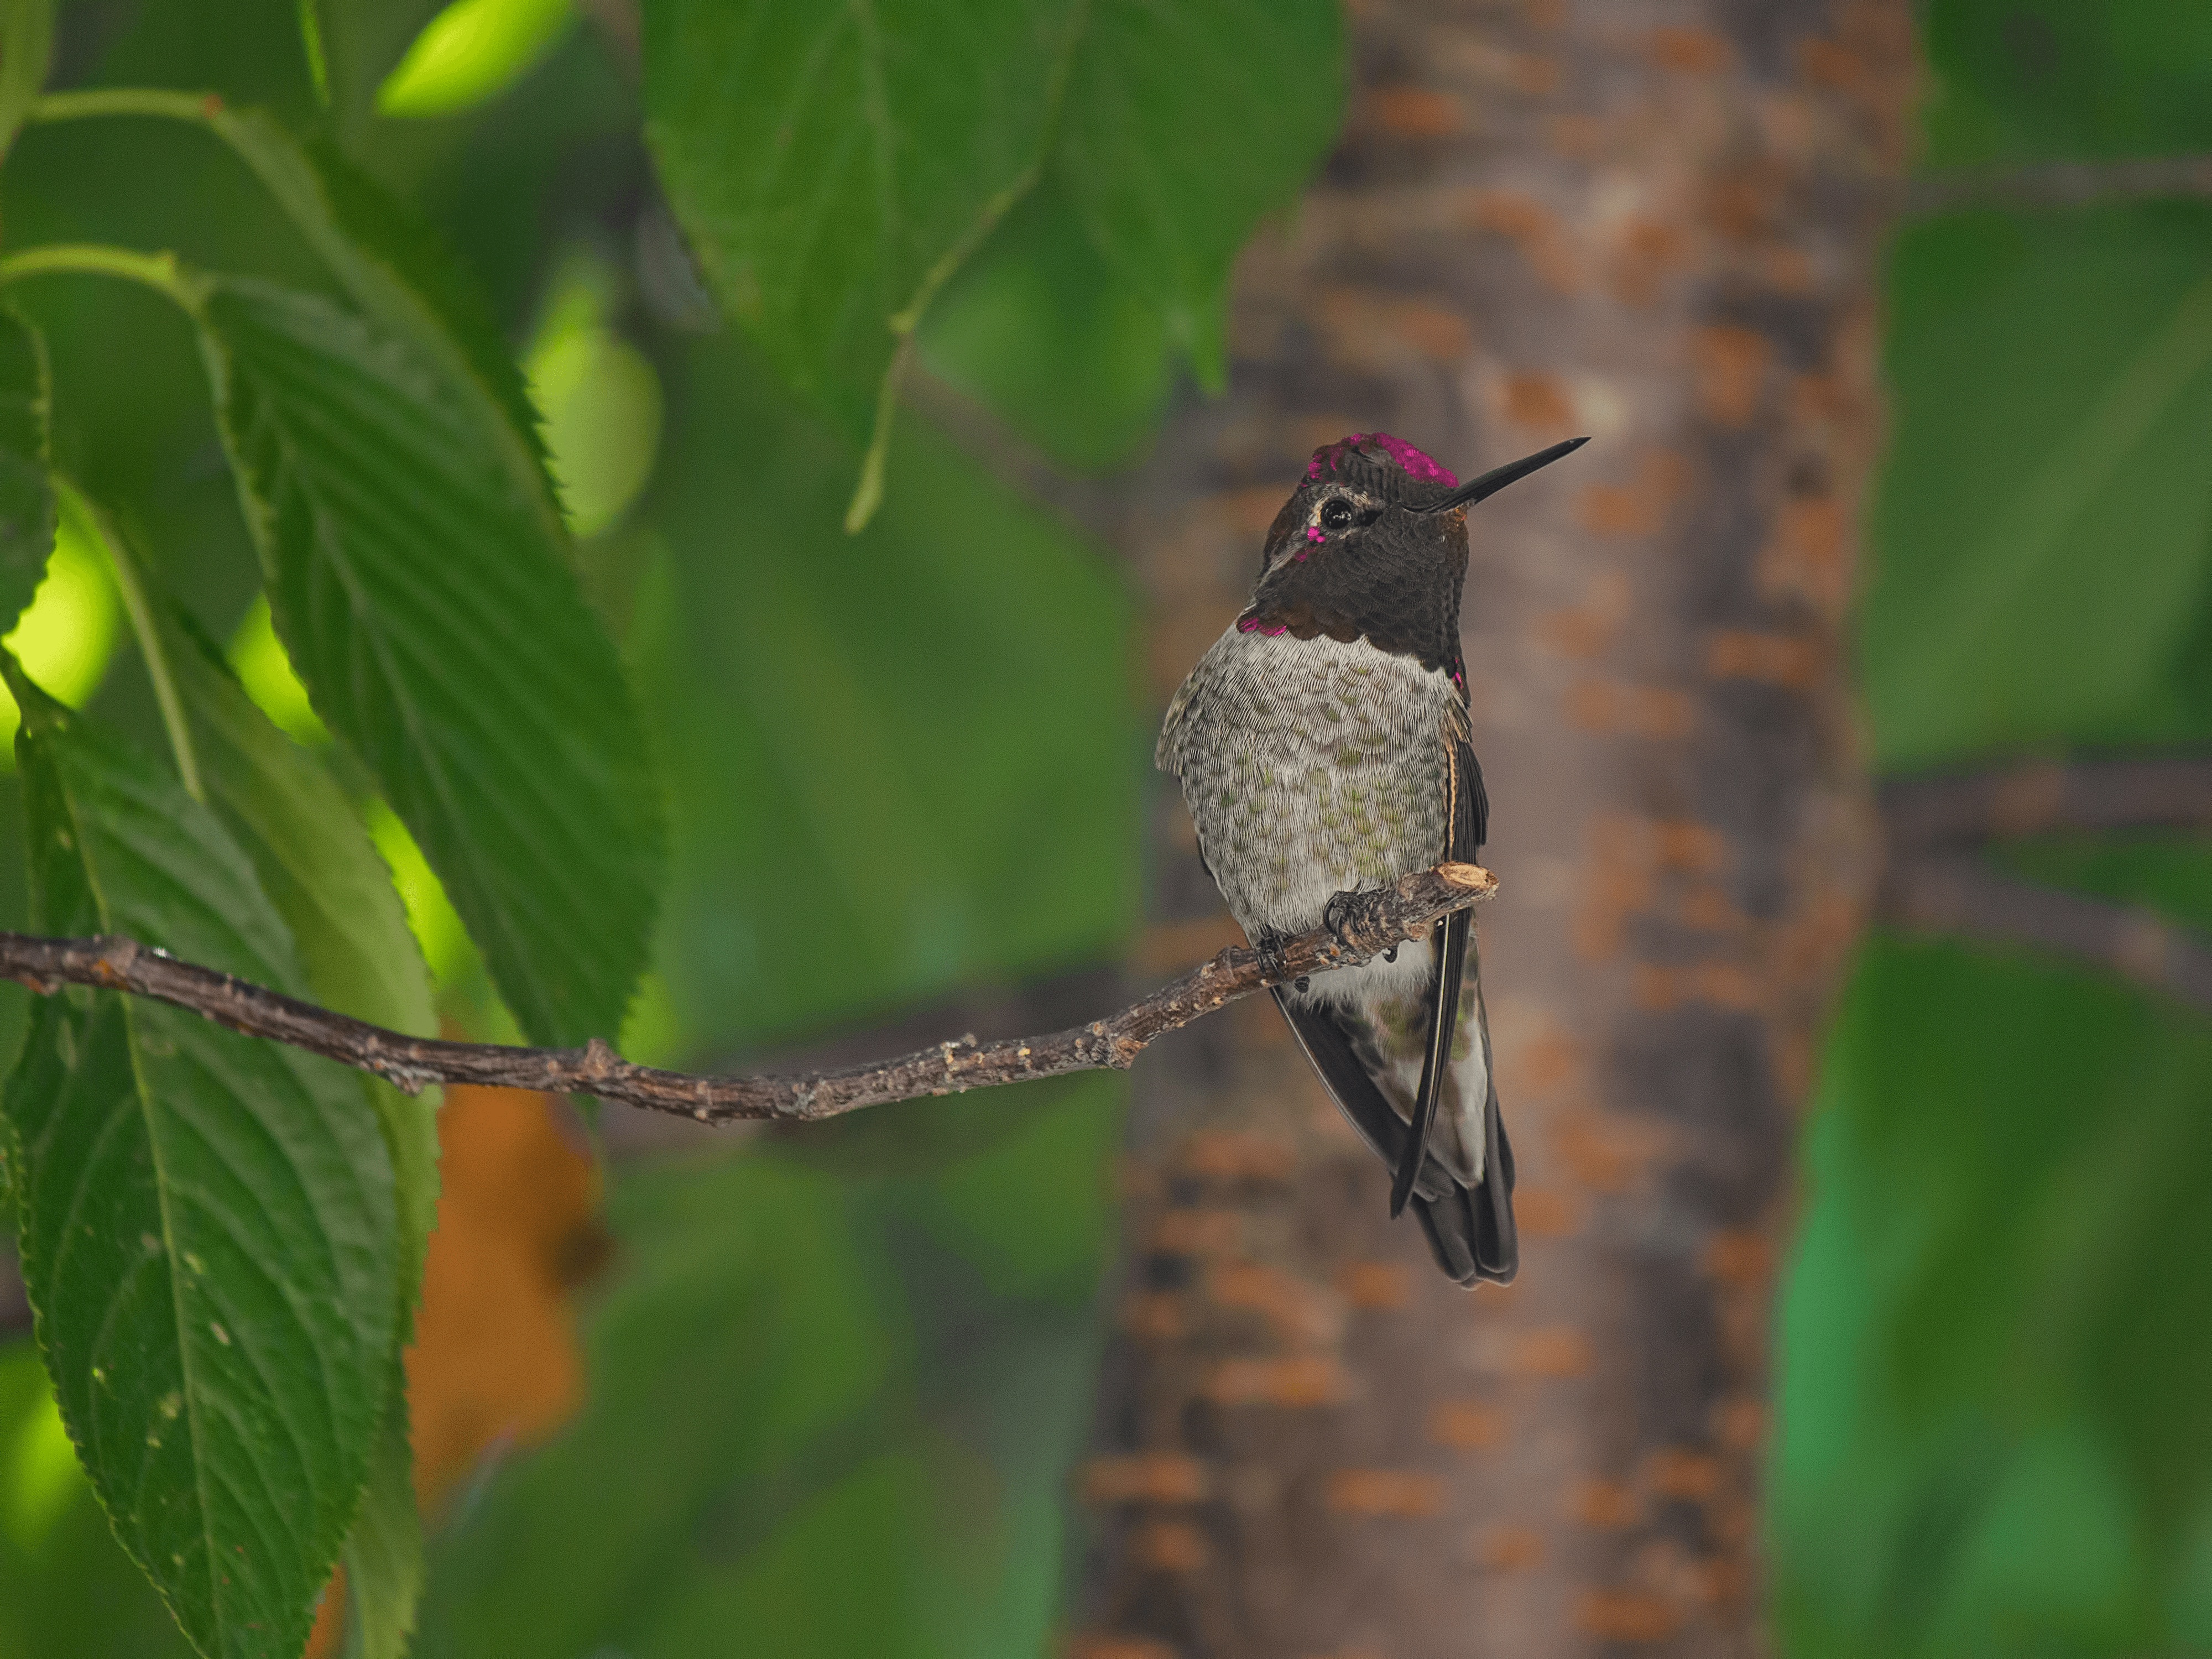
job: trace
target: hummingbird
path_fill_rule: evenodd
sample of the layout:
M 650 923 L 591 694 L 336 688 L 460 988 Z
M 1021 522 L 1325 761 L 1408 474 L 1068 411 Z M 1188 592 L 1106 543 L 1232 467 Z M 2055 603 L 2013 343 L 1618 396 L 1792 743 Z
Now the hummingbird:
M 1577 437 L 1462 483 L 1451 471 L 1407 441 L 1378 433 L 1352 434 L 1318 449 L 1268 532 L 1251 597 L 1171 699 L 1156 750 L 1156 765 L 1177 778 L 1197 830 L 1200 859 L 1249 941 L 1263 951 L 1322 925 L 1334 893 L 1369 890 L 1447 860 L 1474 862 L 1487 836 L 1488 804 L 1474 745 L 1458 621 L 1468 556 L 1466 508 L 1583 446 Z M 1518 1266 L 1512 1152 L 1501 1120 L 1470 910 L 1443 919 L 1430 933 L 1360 965 L 1310 975 L 1272 994 L 1335 1104 L 1394 1175 L 1390 1215 L 1412 1206 L 1440 1267 L 1462 1285 L 1511 1282 Z

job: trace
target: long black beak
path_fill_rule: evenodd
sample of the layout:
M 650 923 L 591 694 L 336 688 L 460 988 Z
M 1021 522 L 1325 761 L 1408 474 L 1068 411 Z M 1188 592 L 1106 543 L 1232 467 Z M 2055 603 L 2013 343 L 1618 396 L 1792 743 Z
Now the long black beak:
M 1441 512 L 1479 502 L 1522 478 L 1574 452 L 1589 441 L 1587 435 L 1561 441 L 1536 453 L 1490 471 L 1466 483 L 1426 511 Z

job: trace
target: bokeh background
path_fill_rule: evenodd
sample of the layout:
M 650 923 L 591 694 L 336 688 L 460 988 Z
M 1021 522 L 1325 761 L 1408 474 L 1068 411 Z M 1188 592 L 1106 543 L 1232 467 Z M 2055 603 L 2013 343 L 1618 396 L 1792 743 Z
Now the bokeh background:
M 669 1065 L 793 1066 L 1072 1022 L 1231 938 L 1147 762 L 1159 707 L 1242 595 L 1265 523 L 1312 444 L 1382 427 L 1468 471 L 1589 430 L 1582 476 L 1522 486 L 1477 525 L 1468 652 L 1505 893 L 1482 927 L 1530 1243 L 1522 1285 L 1471 1299 L 1431 1280 L 1262 1007 L 1209 1021 L 1119 1076 L 883 1109 L 799 1134 L 714 1136 L 531 1097 L 454 1091 L 443 1116 L 445 1197 L 410 1383 L 433 1571 L 416 1650 L 427 1656 L 1432 1654 L 1780 1651 L 1797 1656 L 2212 1653 L 2212 13 L 2162 0 L 1427 4 L 1253 7 L 1241 26 L 1282 105 L 1281 196 L 1220 308 L 1180 312 L 1103 256 L 1048 179 L 975 251 L 926 319 L 873 522 L 844 531 L 861 449 L 841 410 L 796 393 L 696 272 L 641 137 L 640 13 L 620 0 L 402 0 L 326 7 L 329 115 L 302 58 L 293 0 L 88 0 L 64 9 L 57 84 L 176 85 L 317 121 L 434 225 L 479 283 L 531 380 L 596 603 L 623 650 L 670 793 L 673 872 L 623 1051 Z M 68 396 L 69 464 L 131 524 L 267 710 L 303 743 L 324 739 L 270 631 L 187 331 L 148 295 L 39 291 Z M 51 1405 L 12 1277 L 0 1275 L 0 1656 L 181 1654 L 166 1613 L 113 1542 Z M 27 133 L 0 198 L 8 241 L 106 239 L 289 276 L 308 256 L 216 147 L 118 125 Z M 159 718 L 98 554 L 70 537 L 12 643 L 40 684 L 158 743 Z M 373 823 L 455 1029 L 512 1031 L 430 872 L 388 813 Z M 23 925 L 22 857 L 0 847 L 0 925 Z M 1915 830 L 1931 776 L 1955 781 L 1949 830 Z

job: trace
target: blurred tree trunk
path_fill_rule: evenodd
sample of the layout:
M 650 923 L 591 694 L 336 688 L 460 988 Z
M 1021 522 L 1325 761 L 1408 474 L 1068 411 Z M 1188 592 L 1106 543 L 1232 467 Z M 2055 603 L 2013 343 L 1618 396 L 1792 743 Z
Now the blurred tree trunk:
M 1355 2 L 1352 127 L 1294 224 L 1250 251 L 1237 289 L 1233 393 L 1179 418 L 1130 497 L 1125 537 L 1153 602 L 1151 693 L 1160 704 L 1246 593 L 1263 530 L 1311 447 L 1352 430 L 1392 430 L 1467 475 L 1579 431 L 1589 449 L 1474 512 L 1466 649 L 1502 893 L 1480 922 L 1503 1096 L 1518 1154 L 1524 1267 L 1516 1287 L 1465 1293 L 1434 1272 L 1416 1229 L 1385 1219 L 1386 1173 L 1343 1128 L 1264 998 L 1182 1035 L 1140 1066 L 1122 1298 L 1083 1487 L 1091 1542 L 1073 1651 L 1088 1658 L 1585 1653 L 1617 1643 L 1699 1656 L 1760 1651 L 1756 1498 L 1765 1424 L 1769 1305 L 1790 1200 L 1791 1153 L 1824 1006 L 1859 923 L 1875 849 L 1848 707 L 1844 640 L 1859 501 L 1877 445 L 1875 271 L 1905 161 L 1912 32 L 1905 0 L 1845 4 Z M 1152 966 L 1188 962 L 1232 935 L 1169 789 L 1160 790 Z

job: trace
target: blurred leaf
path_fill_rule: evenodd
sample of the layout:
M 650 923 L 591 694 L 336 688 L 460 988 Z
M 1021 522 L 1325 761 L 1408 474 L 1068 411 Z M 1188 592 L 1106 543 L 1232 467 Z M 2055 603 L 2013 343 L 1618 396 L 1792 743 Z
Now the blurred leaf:
M 1287 206 L 1336 139 L 1346 97 L 1342 16 L 1336 0 L 1096 0 L 1074 61 L 1054 167 L 1089 233 L 1128 283 L 1150 296 L 1167 319 L 1170 335 L 1192 357 L 1201 384 L 1218 393 L 1225 381 L 1226 291 L 1231 261 L 1262 217 Z
M 362 1508 L 346 1542 L 343 1554 L 349 1610 L 346 1659 L 401 1659 L 408 1652 L 425 1576 L 424 1540 L 412 1480 L 405 1376 L 396 1364 L 383 1422 L 378 1434 Z
M 2181 741 L 2212 733 L 2212 696 L 2175 681 L 2175 667 L 2207 625 L 2208 573 L 2212 573 L 2212 474 L 2200 462 L 2212 441 L 2212 207 L 2156 203 L 2025 218 L 1989 212 L 1959 216 L 1908 229 L 1893 255 L 1890 286 L 1891 447 L 1870 526 L 1875 566 L 1863 616 L 1863 666 L 1881 764 L 1900 769 L 1979 750 L 2070 742 Z
M 11 311 L 0 308 L 0 636 L 11 633 L 44 577 L 56 540 L 57 507 L 50 477 L 50 383 L 43 338 Z
M 382 800 L 374 800 L 367 808 L 368 830 L 386 866 L 390 869 L 411 933 L 438 986 L 446 988 L 466 974 L 477 960 L 465 927 L 437 877 L 404 825 Z
M 317 100 L 328 108 L 331 99 L 327 51 L 321 24 L 319 0 L 295 0 L 301 46 Z
M 225 654 L 229 665 L 249 699 L 274 724 L 295 741 L 307 747 L 321 747 L 331 743 L 330 733 L 315 714 L 305 687 L 301 684 L 275 631 L 266 595 L 258 595 L 234 632 Z
M 595 537 L 611 528 L 635 500 L 649 479 L 660 441 L 664 404 L 658 372 L 641 351 L 614 332 L 606 321 L 608 278 L 588 261 L 580 259 L 555 281 L 544 321 L 524 358 L 532 402 L 543 416 L 549 459 L 571 528 L 579 537 Z
M 512 1464 L 436 1544 L 421 1654 L 618 1650 L 638 1659 L 689 1659 L 744 1648 L 787 1659 L 840 1659 L 849 1654 L 1026 1659 L 1044 1649 L 1062 1577 L 1062 1486 L 1088 1418 L 1097 1341 L 1092 1303 L 1108 1251 L 1105 1147 L 1117 1137 L 1123 1084 L 1097 1078 L 1012 1091 L 1027 1111 L 1009 1139 L 933 1174 L 865 1177 L 812 1169 L 772 1146 L 702 1166 L 617 1170 L 609 1215 L 625 1243 L 622 1269 L 591 1322 L 591 1398 L 581 1419 L 546 1450 Z M 915 1112 L 948 1126 L 983 1103 L 981 1097 L 919 1104 Z M 587 1503 L 598 1524 L 581 1532 L 568 1519 Z M 1024 1265 L 1024 1240 L 1049 1264 L 1040 1273 Z
M 2212 1213 L 2202 1202 L 2202 1172 L 2212 1164 L 2212 1025 L 2090 974 L 1944 945 L 1876 940 L 1866 949 L 1834 1030 L 1810 1143 L 1812 1195 L 1784 1302 L 1771 1542 L 1783 1626 L 1793 1655 L 2121 1655 L 2180 1650 L 2180 1610 L 2212 1591 L 2190 1564 L 2212 1489 Z
M 477 410 L 457 398 L 398 341 L 317 299 L 237 282 L 217 288 L 204 306 L 221 422 L 267 570 L 275 621 L 325 720 L 362 753 L 430 858 L 522 1026 L 541 1042 L 575 1042 L 619 1029 L 650 927 L 657 863 L 653 785 L 618 665 L 556 542 L 549 544 L 532 508 L 507 491 Z
M 377 131 L 374 106 L 385 82 L 420 37 L 422 28 L 442 9 L 439 0 L 303 0 L 317 15 L 326 66 L 327 99 L 333 126 L 351 149 L 385 149 L 390 129 Z M 375 137 L 368 146 L 360 143 L 374 133 Z
M 85 1487 L 85 1478 L 59 1410 L 42 1372 L 37 1372 L 35 1383 L 29 1376 L 12 1379 L 9 1405 L 28 1407 L 14 1416 L 7 1442 L 4 1528 L 21 1549 L 36 1551 L 73 1498 Z
M 1156 428 L 1173 386 L 1166 321 L 1146 292 L 1123 279 L 1090 240 L 1056 179 L 1048 175 L 1007 217 L 947 286 L 921 327 L 917 343 L 929 368 L 984 403 L 1060 465 L 1079 471 L 1104 471 L 1130 461 Z
M 64 1429 L 35 1345 L 27 1339 L 0 1345 L 0 1659 L 57 1659 L 60 1656 L 131 1656 L 132 1659 L 168 1659 L 191 1651 L 152 1586 L 125 1553 L 99 1504 Z
M 1935 93 L 1925 108 L 1926 164 L 1944 167 L 2036 159 L 2188 154 L 2212 147 L 2212 10 L 2170 0 L 2103 0 L 2087 6 L 2071 0 L 1935 0 L 1921 28 Z
M 1 643 L 41 689 L 70 707 L 82 706 L 100 686 L 112 653 L 121 614 L 114 579 L 94 527 L 64 500 L 52 551 L 33 599 Z M 0 685 L 0 738 L 11 738 L 20 718 L 12 696 Z
M 53 0 L 0 0 L 0 159 L 6 156 L 30 106 L 43 88 L 49 68 L 53 32 Z
M 99 50 L 92 82 L 111 86 L 159 86 L 203 91 L 213 86 L 232 104 L 270 108 L 305 126 L 322 112 L 310 64 L 299 29 L 299 0 L 140 0 L 94 38 Z
M 510 343 L 527 340 L 538 319 L 548 275 L 580 240 L 596 248 L 618 226 L 632 226 L 653 192 L 650 161 L 640 140 L 639 88 L 596 27 L 580 28 L 507 95 L 459 122 L 380 123 L 356 153 L 430 223 L 497 312 L 497 337 Z M 661 246 L 692 283 L 689 258 L 671 237 Z
M 357 1506 L 387 1386 L 400 1310 L 392 1166 L 377 1122 L 353 1076 L 330 1063 L 235 1035 L 185 1011 L 109 994 L 70 994 L 42 1000 L 6 1098 L 20 1172 L 22 1263 L 63 1412 L 126 1549 L 156 1583 L 197 1647 L 209 1655 L 292 1655 L 304 1641 L 315 1601 Z M 37 926 L 52 933 L 118 933 L 298 995 L 307 991 L 283 925 L 216 817 L 157 770 L 45 698 L 17 676 L 27 721 L 18 744 L 33 830 Z
M 983 0 L 954 12 L 925 0 L 890 0 L 860 9 L 782 5 L 773 0 L 668 0 L 647 9 L 644 22 L 646 131 L 671 200 L 726 306 L 749 326 L 784 379 L 833 414 L 850 438 L 887 437 L 895 352 L 947 277 L 1036 178 L 1081 9 L 1070 0 Z
M 495 97 L 544 58 L 576 20 L 572 0 L 453 0 L 428 23 L 380 88 L 375 106 L 386 117 L 421 117 L 452 114 Z
M 902 1205 L 939 1243 L 975 1267 L 990 1296 L 1004 1299 L 1048 1297 L 1079 1305 L 1091 1293 L 1111 1235 L 1114 1210 L 1109 1173 L 1121 1136 L 1121 1115 L 1097 1100 L 1056 1110 L 1039 1110 L 1035 1101 L 1017 1091 L 1006 1108 L 1013 1119 L 988 1145 L 930 1171 L 931 1179 L 911 1182 L 913 1195 Z
M 672 426 L 653 502 L 670 556 L 667 587 L 641 598 L 641 685 L 673 757 L 674 875 L 660 965 L 694 1048 L 789 1031 L 985 975 L 1012 975 L 1115 950 L 1136 910 L 1139 787 L 1147 738 L 1132 704 L 1133 599 L 1115 570 L 1055 522 L 1000 489 L 958 450 L 916 421 L 902 428 L 885 513 L 857 542 L 839 526 L 851 456 L 779 392 L 737 342 L 700 341 L 671 375 Z

